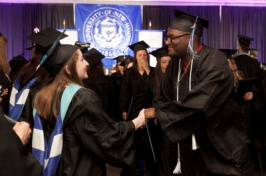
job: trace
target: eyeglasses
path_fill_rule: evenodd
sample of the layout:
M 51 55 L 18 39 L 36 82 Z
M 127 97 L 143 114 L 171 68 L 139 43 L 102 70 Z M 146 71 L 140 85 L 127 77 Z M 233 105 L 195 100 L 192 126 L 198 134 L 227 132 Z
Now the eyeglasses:
M 185 36 L 190 35 L 192 34 L 185 34 L 181 35 L 172 37 L 165 37 L 164 40 L 166 42 L 170 41 L 168 40 L 170 39 L 171 44 L 172 42 L 172 40 Z

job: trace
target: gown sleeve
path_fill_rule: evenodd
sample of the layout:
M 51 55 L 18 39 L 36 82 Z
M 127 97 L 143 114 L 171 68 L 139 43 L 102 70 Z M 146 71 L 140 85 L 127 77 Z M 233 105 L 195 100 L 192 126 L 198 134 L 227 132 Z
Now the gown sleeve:
M 226 60 L 223 55 L 219 54 L 219 52 L 215 50 L 207 50 L 201 52 L 201 58 L 194 61 L 192 75 L 192 88 L 182 100 L 183 101 L 176 101 L 175 97 L 177 74 L 178 60 L 174 60 L 169 65 L 162 83 L 160 93 L 154 100 L 154 105 L 156 109 L 156 115 L 161 124 L 163 130 L 172 142 L 177 142 L 190 136 L 197 130 L 204 125 L 207 119 L 213 116 L 220 108 L 232 91 L 233 85 L 233 76 Z M 179 89 L 183 88 L 181 85 Z
M 127 165 L 131 165 L 134 159 L 135 151 L 132 147 L 135 128 L 134 124 L 130 121 L 114 122 L 105 112 L 102 107 L 101 101 L 96 95 L 96 94 L 88 90 L 82 90 L 82 94 L 80 93 L 78 97 L 72 100 L 72 106 L 68 112 L 68 116 L 73 116 L 70 118 L 75 118 L 74 123 L 74 127 L 78 137 L 85 149 L 92 153 L 106 162 L 116 166 Z M 69 119 L 66 115 L 65 120 Z M 70 122 L 63 122 L 66 123 L 72 123 Z

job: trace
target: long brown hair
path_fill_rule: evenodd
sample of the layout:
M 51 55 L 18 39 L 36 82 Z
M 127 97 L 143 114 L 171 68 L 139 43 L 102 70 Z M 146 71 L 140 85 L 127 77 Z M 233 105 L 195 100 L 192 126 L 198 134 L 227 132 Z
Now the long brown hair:
M 1 33 L 0 38 L 0 70 L 4 72 L 4 73 L 8 75 L 10 70 L 10 67 L 8 62 L 6 48 L 7 44 L 7 40 L 6 37 L 4 37 Z
M 234 78 L 234 86 L 236 86 L 238 82 L 238 81 L 243 79 L 243 73 L 242 72 L 238 70 L 237 66 L 234 60 L 230 59 L 227 59 L 229 63 L 230 63 L 232 67 L 230 67 L 231 71 L 233 72 Z
M 154 89 L 153 90 L 155 94 L 159 92 L 160 85 L 162 81 L 163 75 L 161 68 L 161 59 L 162 58 L 158 59 L 155 69 L 154 85 Z
M 57 117 L 59 113 L 60 107 L 60 100 L 61 94 L 65 87 L 67 85 L 71 83 L 77 84 L 81 86 L 83 86 L 81 79 L 78 76 L 76 69 L 76 63 L 78 59 L 78 55 L 77 50 L 73 55 L 67 62 L 65 65 L 55 77 L 53 81 L 51 83 L 44 87 L 37 93 L 35 102 L 34 106 L 40 116 L 46 119 L 49 119 L 53 117 Z M 71 74 L 67 73 L 65 68 L 67 65 L 69 70 L 70 70 Z
M 36 86 L 34 85 L 39 85 L 43 83 L 44 81 L 44 80 L 48 79 L 49 75 L 45 68 L 41 67 L 39 68 L 37 72 L 36 71 L 37 66 L 39 65 L 42 58 L 48 48 L 44 48 L 40 46 L 37 44 L 34 49 L 35 49 L 34 53 L 33 53 L 32 57 L 27 64 L 24 65 L 20 71 L 18 76 L 20 79 L 20 88 L 18 89 L 22 89 L 29 81 L 35 77 L 39 78 L 37 79 L 32 87 Z

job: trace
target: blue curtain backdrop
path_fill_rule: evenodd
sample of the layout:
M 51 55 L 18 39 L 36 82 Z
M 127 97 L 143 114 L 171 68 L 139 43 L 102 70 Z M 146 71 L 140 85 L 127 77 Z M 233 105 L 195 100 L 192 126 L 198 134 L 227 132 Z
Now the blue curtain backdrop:
M 75 4 L 75 16 L 76 28 L 78 31 L 78 37 L 79 41 L 86 42 L 91 44 L 91 48 L 95 48 L 101 52 L 106 57 L 103 61 L 104 67 L 109 68 L 115 64 L 115 60 L 111 60 L 117 56 L 125 54 L 131 54 L 128 45 L 129 45 L 138 41 L 137 35 L 135 34 L 137 30 L 141 29 L 141 7 L 134 5 L 105 5 L 83 4 Z

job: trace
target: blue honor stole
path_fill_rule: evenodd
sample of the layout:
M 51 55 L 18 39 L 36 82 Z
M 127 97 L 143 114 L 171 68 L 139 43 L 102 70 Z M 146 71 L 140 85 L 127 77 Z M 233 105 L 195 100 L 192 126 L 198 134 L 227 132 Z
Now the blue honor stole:
M 63 143 L 63 123 L 66 113 L 74 95 L 81 87 L 75 84 L 69 84 L 65 89 L 62 95 L 60 106 L 60 111 L 56 121 L 56 124 L 54 130 L 49 138 L 48 142 L 46 141 L 40 116 L 36 113 L 36 109 L 33 110 L 34 122 L 33 134 L 32 143 L 32 153 L 33 155 L 39 162 L 43 167 L 43 176 L 54 176 L 57 170 L 61 155 Z
M 8 116 L 15 120 L 16 121 L 18 120 L 20 116 L 26 101 L 31 87 L 33 85 L 37 78 L 34 78 L 26 85 L 19 91 L 18 92 L 20 84 L 20 80 L 18 77 L 15 81 L 13 86 L 12 89 L 10 97 L 9 106 L 9 112 Z

